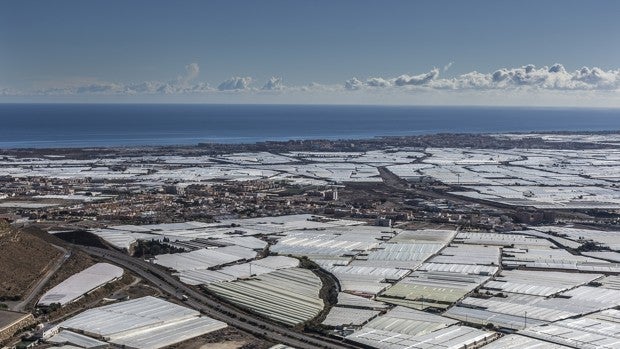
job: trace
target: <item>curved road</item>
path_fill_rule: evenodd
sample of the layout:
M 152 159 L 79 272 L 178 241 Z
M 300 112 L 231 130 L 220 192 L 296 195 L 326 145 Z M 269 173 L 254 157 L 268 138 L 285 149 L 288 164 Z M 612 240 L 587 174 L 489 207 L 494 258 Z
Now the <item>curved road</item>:
M 24 298 L 21 302 L 17 303 L 13 308 L 14 311 L 22 311 L 39 293 L 46 284 L 51 277 L 57 272 L 67 259 L 71 256 L 72 252 L 60 246 L 52 244 L 53 247 L 63 252 L 63 254 L 45 274 L 30 290 L 28 296 Z
M 140 259 L 134 258 L 120 252 L 100 248 L 75 245 L 90 255 L 99 257 L 122 266 L 154 284 L 164 292 L 174 297 L 181 299 L 182 295 L 189 297 L 185 302 L 188 306 L 216 319 L 238 328 L 259 336 L 264 336 L 270 340 L 298 348 L 331 348 L 329 349 L 359 348 L 359 346 L 330 339 L 317 337 L 302 333 L 265 321 L 258 317 L 240 311 L 232 307 L 209 298 L 182 283 L 171 275 L 151 264 Z

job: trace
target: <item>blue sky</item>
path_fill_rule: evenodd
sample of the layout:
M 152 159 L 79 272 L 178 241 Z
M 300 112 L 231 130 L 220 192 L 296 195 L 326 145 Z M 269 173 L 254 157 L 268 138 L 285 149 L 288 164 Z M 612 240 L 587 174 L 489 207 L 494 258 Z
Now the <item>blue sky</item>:
M 416 104 L 426 102 L 437 104 L 515 104 L 563 105 L 568 102 L 577 105 L 612 106 L 620 104 L 620 36 L 620 1 L 590 1 L 550 0 L 526 1 L 293 1 L 50 1 L 0 1 L 0 94 L 3 100 L 155 101 L 170 100 L 205 102 L 336 103 Z M 561 71 L 551 68 L 556 62 L 562 65 Z M 506 72 L 505 77 L 493 76 L 498 71 Z M 271 77 L 279 78 L 264 86 Z

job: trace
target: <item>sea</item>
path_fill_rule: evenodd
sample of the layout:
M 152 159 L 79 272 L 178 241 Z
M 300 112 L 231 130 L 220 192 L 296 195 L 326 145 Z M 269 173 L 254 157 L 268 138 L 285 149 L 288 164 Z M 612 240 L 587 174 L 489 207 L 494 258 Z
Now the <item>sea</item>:
M 335 105 L 225 105 L 203 104 L 0 104 L 0 148 L 109 147 L 122 147 L 152 145 L 191 145 L 201 143 L 252 143 L 264 141 L 277 141 L 311 139 L 358 139 L 378 137 L 446 133 L 492 133 L 560 131 L 620 131 L 620 109 L 485 107 L 360 106 Z

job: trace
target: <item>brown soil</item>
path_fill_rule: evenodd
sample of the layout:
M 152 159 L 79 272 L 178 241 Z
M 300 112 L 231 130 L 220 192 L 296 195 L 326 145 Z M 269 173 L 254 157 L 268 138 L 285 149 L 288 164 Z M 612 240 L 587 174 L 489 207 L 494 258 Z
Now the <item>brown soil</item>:
M 20 299 L 45 273 L 48 269 L 54 265 L 62 255 L 62 251 L 58 250 L 45 241 L 27 231 L 21 230 L 17 230 L 11 227 L 4 221 L 0 219 L 0 300 L 5 299 Z
M 46 292 L 71 276 L 95 264 L 97 262 L 86 254 L 77 250 L 72 250 L 71 255 L 63 264 L 61 268 L 55 273 L 51 277 L 36 297 L 34 297 L 32 302 L 27 305 L 27 308 L 34 308 L 40 297 Z
M 134 285 L 121 289 L 110 296 L 112 298 L 118 299 L 124 296 L 128 297 L 130 299 L 134 299 L 143 297 L 148 296 L 160 297 L 162 294 L 162 292 L 155 288 L 143 283 L 138 284 Z
M 202 346 L 198 349 L 237 349 L 241 348 L 248 343 L 244 341 L 229 341 L 227 342 L 213 343 L 209 343 Z
M 257 338 L 229 326 L 224 329 L 210 333 L 200 337 L 194 338 L 178 344 L 168 347 L 172 349 L 203 349 L 207 348 L 236 349 L 267 349 L 275 344 L 262 339 Z

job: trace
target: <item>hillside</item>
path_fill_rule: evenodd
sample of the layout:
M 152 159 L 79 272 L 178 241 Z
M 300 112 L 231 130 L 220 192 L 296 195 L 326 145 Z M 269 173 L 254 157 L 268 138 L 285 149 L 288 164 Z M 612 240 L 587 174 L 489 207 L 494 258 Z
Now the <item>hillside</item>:
M 25 231 L 16 230 L 3 220 L 0 220 L 0 300 L 15 300 L 19 299 L 45 274 L 48 269 L 56 263 L 63 253 L 44 240 Z

